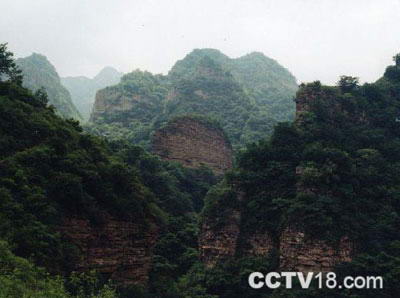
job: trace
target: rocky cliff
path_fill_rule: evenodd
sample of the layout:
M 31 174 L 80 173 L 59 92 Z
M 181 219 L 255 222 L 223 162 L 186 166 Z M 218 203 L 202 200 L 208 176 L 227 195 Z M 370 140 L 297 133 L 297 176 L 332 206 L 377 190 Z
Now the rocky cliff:
M 222 261 L 225 259 L 234 257 L 237 252 L 238 243 L 240 232 L 240 219 L 241 215 L 239 210 L 228 209 L 226 211 L 228 214 L 223 225 L 218 227 L 212 226 L 212 223 L 207 221 L 202 224 L 201 228 L 201 232 L 199 236 L 199 242 L 200 258 L 207 267 L 212 267 L 216 265 L 218 261 Z
M 281 234 L 280 241 L 280 245 L 279 249 L 280 253 L 280 267 L 285 270 L 291 271 L 310 272 L 325 272 L 332 271 L 333 267 L 339 263 L 344 262 L 350 262 L 354 249 L 354 243 L 347 237 L 343 237 L 336 243 L 334 245 L 318 239 L 307 237 L 305 233 L 293 228 L 288 228 Z
M 237 210 L 231 210 L 230 214 L 226 217 L 223 225 L 218 227 L 212 227 L 208 221 L 202 225 L 199 241 L 200 257 L 207 267 L 213 267 L 220 261 L 242 256 L 260 256 L 265 257 L 274 252 L 278 252 L 280 264 L 279 269 L 284 270 L 306 272 L 325 272 L 332 271 L 334 266 L 342 262 L 349 262 L 354 251 L 354 244 L 348 237 L 342 237 L 337 243 L 330 243 L 326 241 L 318 239 L 315 235 L 312 237 L 305 233 L 295 229 L 287 228 L 279 235 L 275 235 L 267 231 L 261 232 L 244 232 L 240 224 L 241 213 Z
M 116 91 L 112 88 L 107 88 L 100 90 L 96 93 L 96 97 L 91 116 L 91 120 L 94 121 L 104 113 L 106 112 L 112 114 L 112 113 L 121 112 L 127 111 L 131 109 L 135 106 L 135 103 L 139 102 L 141 98 L 139 95 L 129 96 Z
M 335 100 L 336 90 L 324 88 L 318 83 L 302 88 L 296 99 L 297 120 L 289 135 L 287 130 L 282 138 L 273 137 L 272 143 L 282 147 L 273 151 L 269 143 L 260 151 L 251 151 L 242 158 L 243 166 L 237 170 L 240 178 L 228 178 L 221 190 L 229 189 L 215 197 L 209 196 L 208 200 L 210 205 L 204 214 L 199 240 L 200 256 L 206 266 L 211 267 L 220 261 L 229 258 L 239 258 L 245 256 L 265 256 L 277 252 L 279 256 L 279 269 L 284 270 L 309 272 L 307 271 L 332 271 L 337 264 L 350 261 L 355 252 L 355 242 L 344 232 L 338 232 L 335 237 L 327 237 L 318 232 L 318 216 L 324 217 L 315 213 L 318 207 L 325 213 L 324 205 L 335 200 L 341 200 L 343 193 L 331 185 L 340 178 L 346 182 L 345 175 L 349 172 L 348 165 L 337 152 L 328 154 L 326 161 L 319 155 L 318 163 L 310 160 L 315 157 L 308 151 L 300 167 L 298 155 L 291 159 L 290 154 L 297 154 L 298 146 L 292 144 L 290 138 L 299 131 L 300 126 L 306 125 L 307 113 L 312 113 L 315 107 L 323 101 L 323 107 L 330 113 L 324 113 L 324 120 L 334 123 L 343 115 L 347 116 L 344 105 Z M 300 208 L 296 214 L 287 209 L 290 204 L 299 204 L 295 208 Z M 312 228 L 304 223 L 312 217 L 313 223 Z M 228 198 L 228 192 L 239 194 L 235 197 Z M 318 201 L 309 209 L 308 205 Z M 331 181 L 326 187 L 326 181 Z
M 229 142 L 222 129 L 203 119 L 187 116 L 177 118 L 171 121 L 164 127 L 155 132 L 152 142 L 152 146 L 153 152 L 157 154 L 165 160 L 181 162 L 185 167 L 196 168 L 204 165 L 212 169 L 215 173 L 220 175 L 228 169 L 232 167 L 232 150 Z
M 115 69 L 111 67 L 104 67 L 94 78 L 90 78 L 83 76 L 71 77 L 67 77 L 61 78 L 62 84 L 67 88 L 71 95 L 72 100 L 75 105 L 85 120 L 89 119 L 90 114 L 95 98 L 96 92 L 101 89 L 118 83 L 122 75 L 122 74 Z
M 74 268 L 79 271 L 86 271 L 94 269 L 102 274 L 107 278 L 122 284 L 146 284 L 148 280 L 148 276 L 152 261 L 152 251 L 157 239 L 158 229 L 154 224 L 145 230 L 144 227 L 133 222 L 120 220 L 107 215 L 102 224 L 95 226 L 89 223 L 88 219 L 72 218 L 65 219 L 63 224 L 59 229 L 66 239 L 76 245 L 79 249 L 81 257 Z

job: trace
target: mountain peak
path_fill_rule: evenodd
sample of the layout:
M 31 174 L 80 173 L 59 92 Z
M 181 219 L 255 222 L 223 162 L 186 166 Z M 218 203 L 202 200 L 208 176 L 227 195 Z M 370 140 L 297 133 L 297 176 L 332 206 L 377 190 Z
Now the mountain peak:
M 20 58 L 15 61 L 18 67 L 22 70 L 23 76 L 23 85 L 27 88 L 35 91 L 42 87 L 44 87 L 48 95 L 49 103 L 55 106 L 60 115 L 66 118 L 74 118 L 82 121 L 82 117 L 72 102 L 70 94 L 66 88 L 62 86 L 61 81 L 56 69 L 47 58 L 45 55 L 34 53 L 24 58 Z
M 122 76 L 122 73 L 110 66 L 107 66 L 100 70 L 100 71 L 93 79 L 97 81 L 98 80 L 103 80 L 104 78 L 108 80 L 110 78 L 114 78 L 118 77 L 118 78 Z

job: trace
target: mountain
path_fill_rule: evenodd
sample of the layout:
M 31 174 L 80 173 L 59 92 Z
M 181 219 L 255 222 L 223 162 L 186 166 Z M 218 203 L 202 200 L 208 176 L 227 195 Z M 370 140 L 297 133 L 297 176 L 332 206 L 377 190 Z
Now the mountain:
M 182 268 L 191 266 L 197 259 L 194 249 L 196 240 L 196 212 L 203 208 L 202 199 L 212 184 L 217 183 L 214 175 L 206 169 L 189 169 L 164 161 L 140 148 L 123 142 L 107 142 L 83 132 L 77 120 L 62 118 L 49 106 L 43 93 L 35 93 L 23 87 L 19 79 L 8 75 L 15 71 L 12 56 L 3 45 L 0 50 L 0 105 L 0 241 L 0 281 L 1 297 L 118 297 L 139 297 L 131 292 L 138 291 L 149 283 L 151 271 L 153 283 L 162 283 L 166 271 L 161 269 L 164 262 L 171 262 L 170 269 L 177 268 L 172 276 L 183 275 Z M 162 254 L 172 249 L 176 252 L 163 259 Z M 121 295 L 120 291 L 130 291 L 127 295 Z M 171 233 L 179 238 L 171 239 Z M 176 246 L 176 239 L 179 243 L 179 251 Z
M 294 108 L 293 98 L 298 88 L 296 79 L 286 68 L 282 67 L 279 63 L 259 52 L 254 52 L 238 58 L 232 59 L 215 49 L 195 49 L 183 59 L 177 62 L 170 71 L 169 74 L 174 79 L 191 77 L 193 73 L 195 65 L 204 57 L 209 57 L 220 65 L 224 69 L 230 72 L 234 78 L 243 88 L 250 97 L 256 101 L 258 107 L 265 109 L 271 114 L 273 118 L 279 121 L 286 121 L 293 118 Z
M 94 101 L 96 92 L 101 89 L 118 83 L 122 75 L 122 74 L 115 69 L 111 67 L 105 67 L 94 77 L 91 79 L 84 76 L 70 77 L 65 77 L 61 78 L 61 83 L 67 88 L 71 95 L 72 100 L 85 120 L 88 120 L 89 118 Z
M 119 84 L 99 90 L 96 94 L 96 100 L 93 107 L 89 124 L 86 125 L 86 129 L 95 134 L 105 136 L 111 139 L 127 139 L 131 142 L 137 144 L 143 142 L 148 144 L 150 140 L 150 135 L 154 130 L 153 124 L 159 116 L 163 115 L 165 98 L 167 97 L 169 88 L 169 83 L 166 77 L 162 75 L 154 75 L 148 72 L 144 72 L 137 70 L 123 76 Z
M 356 77 L 341 76 L 337 86 L 324 86 L 319 81 L 301 85 L 296 95 L 296 120 L 292 123 L 281 123 L 275 128 L 271 138 L 250 146 L 239 154 L 236 166 L 222 182 L 208 192 L 201 218 L 201 230 L 199 236 L 199 250 L 202 261 L 207 269 L 200 269 L 189 276 L 188 281 L 205 272 L 208 276 L 202 283 L 208 294 L 223 297 L 235 297 L 233 293 L 241 293 L 241 297 L 253 297 L 248 285 L 235 276 L 248 276 L 245 272 L 279 272 L 283 271 L 302 272 L 335 272 L 337 280 L 342 280 L 346 276 L 382 276 L 385 286 L 375 293 L 364 291 L 360 297 L 394 297 L 400 293 L 397 270 L 400 263 L 400 206 L 399 202 L 400 180 L 400 55 L 396 55 L 394 65 L 387 67 L 383 77 L 376 82 L 359 85 Z M 287 290 L 281 289 L 263 297 L 353 297 L 355 293 L 313 288 L 305 290 L 295 287 Z
M 23 76 L 23 84 L 25 87 L 35 91 L 43 87 L 48 95 L 48 102 L 55 107 L 58 113 L 65 118 L 73 118 L 78 120 L 82 120 L 82 117 L 72 102 L 71 97 L 68 91 L 61 83 L 60 78 L 55 68 L 48 60 L 45 56 L 35 53 L 30 56 L 23 58 L 16 59 L 17 66 L 22 70 Z
M 199 49 L 193 51 L 173 66 L 167 76 L 153 75 L 147 72 L 136 71 L 123 77 L 120 84 L 113 87 L 100 90 L 96 97 L 96 101 L 91 117 L 90 131 L 109 136 L 127 136 L 134 143 L 148 144 L 151 134 L 165 122 L 175 117 L 190 114 L 196 114 L 210 118 L 221 123 L 235 149 L 268 136 L 277 121 L 289 120 L 293 118 L 294 112 L 294 103 L 292 99 L 297 88 L 296 80 L 289 72 L 274 61 L 259 53 L 255 53 L 236 59 L 231 59 L 217 50 L 211 49 Z
M 0 297 L 165 297 L 228 298 L 251 297 L 275 298 L 280 297 L 394 297 L 400 297 L 400 57 L 400 53 L 394 57 L 394 64 L 387 67 L 382 78 L 374 83 L 359 84 L 357 78 L 343 75 L 336 86 L 324 86 L 318 81 L 300 85 L 295 97 L 296 111 L 294 122 L 279 123 L 271 131 L 271 137 L 248 145 L 237 152 L 236 162 L 231 162 L 231 147 L 227 135 L 241 130 L 242 107 L 254 108 L 255 101 L 233 75 L 214 59 L 204 56 L 190 68 L 191 76 L 166 76 L 137 71 L 124 75 L 120 84 L 102 89 L 97 95 L 94 124 L 101 122 L 103 131 L 123 133 L 120 140 L 105 140 L 84 132 L 77 120 L 61 118 L 48 104 L 45 94 L 24 88 L 6 45 L 0 45 L 0 256 Z M 251 272 L 294 272 L 313 273 L 310 288 L 303 288 L 305 280 L 276 288 L 253 289 L 248 285 Z M 228 113 L 237 108 L 239 117 L 230 114 L 219 124 L 203 116 L 181 116 L 180 107 L 210 113 L 210 106 L 216 105 L 214 113 L 223 114 L 220 100 Z M 160 158 L 131 143 L 130 131 L 138 140 L 140 131 L 150 132 L 146 137 L 153 139 Z M 222 177 L 216 177 L 205 165 L 210 162 L 221 173 L 228 169 Z M 339 288 L 345 279 L 358 285 L 354 288 Z M 189 168 L 176 164 L 175 160 L 182 160 Z M 361 288 L 357 280 L 367 284 L 371 287 Z M 146 127 L 134 130 L 142 121 Z M 153 134 L 151 129 L 162 127 Z

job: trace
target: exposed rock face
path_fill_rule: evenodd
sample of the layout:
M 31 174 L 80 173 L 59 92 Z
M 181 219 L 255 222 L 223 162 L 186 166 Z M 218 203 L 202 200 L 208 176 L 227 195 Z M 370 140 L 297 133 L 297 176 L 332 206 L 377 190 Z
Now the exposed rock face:
M 274 252 L 278 252 L 280 264 L 279 269 L 284 271 L 317 272 L 323 272 L 332 271 L 334 266 L 342 262 L 350 262 L 354 252 L 354 243 L 347 237 L 343 237 L 338 241 L 333 243 L 313 237 L 305 231 L 294 228 L 293 224 L 282 231 L 273 233 L 268 231 L 250 231 L 242 228 L 241 223 L 242 216 L 240 208 L 233 209 L 229 208 L 220 211 L 219 225 L 211 224 L 216 222 L 215 218 L 210 217 L 205 219 L 200 233 L 199 240 L 200 257 L 207 267 L 214 267 L 219 261 L 242 256 L 253 256 L 264 257 Z M 298 182 L 298 192 L 312 192 L 316 190 L 306 188 Z M 242 202 L 246 200 L 246 194 L 241 191 L 237 191 L 239 201 Z M 303 174 L 303 168 L 298 167 L 295 173 L 299 176 Z
M 355 251 L 353 241 L 345 236 L 335 243 L 331 243 L 313 236 L 306 232 L 293 228 L 293 224 L 282 231 L 276 233 L 244 231 L 241 227 L 241 208 L 231 211 L 229 215 L 224 215 L 227 210 L 221 210 L 221 217 L 225 217 L 223 227 L 211 229 L 209 224 L 203 224 L 200 236 L 199 245 L 201 258 L 206 265 L 211 267 L 224 258 L 249 255 L 254 256 L 266 256 L 275 249 L 279 254 L 280 264 L 279 268 L 286 271 L 317 272 L 324 272 L 331 271 L 338 263 L 350 261 Z M 299 91 L 296 101 L 296 120 L 301 122 L 303 114 L 312 110 L 312 106 L 322 92 L 320 84 L 316 83 L 315 86 L 308 86 Z M 297 178 L 296 192 L 307 194 L 321 194 L 321 190 L 315 185 L 311 186 L 303 183 L 302 177 L 312 170 L 316 169 L 299 166 L 295 169 Z M 334 113 L 341 112 L 341 106 L 333 100 L 328 103 L 333 118 Z M 240 191 L 240 201 L 246 201 L 246 194 Z M 206 222 L 214 220 L 207 217 Z
M 123 74 L 111 67 L 104 67 L 94 78 L 89 78 L 84 76 L 70 77 L 61 78 L 62 84 L 67 88 L 71 95 L 72 100 L 81 113 L 85 120 L 88 120 L 95 98 L 96 92 L 101 89 L 118 83 L 122 75 Z
M 112 113 L 113 112 L 120 112 L 127 111 L 133 108 L 136 102 L 140 101 L 140 96 L 133 97 L 129 97 L 119 92 L 115 92 L 115 90 L 111 88 L 107 88 L 100 90 L 96 93 L 96 97 L 91 116 L 91 121 L 95 121 L 99 116 L 106 112 Z
M 246 239 L 246 242 L 242 250 L 245 255 L 256 256 L 266 256 L 274 249 L 278 249 L 277 244 L 274 240 L 271 234 L 267 232 L 262 233 L 258 232 L 253 234 Z
M 307 239 L 305 234 L 294 229 L 287 228 L 281 235 L 280 244 L 280 265 L 281 269 L 291 271 L 312 272 L 310 271 L 323 272 L 332 271 L 332 268 L 338 263 L 351 261 L 351 257 L 353 250 L 353 243 L 346 237 L 342 237 L 337 245 L 338 246 L 329 245 L 324 241 L 313 239 Z
M 232 167 L 232 149 L 229 142 L 221 129 L 215 127 L 203 120 L 198 119 L 185 116 L 176 119 L 170 122 L 166 126 L 155 133 L 152 144 L 153 152 L 157 154 L 165 160 L 173 161 L 177 161 L 190 168 L 197 168 L 203 165 L 209 167 L 217 174 L 221 174 L 228 169 Z
M 301 124 L 304 114 L 313 111 L 315 105 L 321 102 L 321 99 L 323 99 L 324 110 L 329 113 L 326 116 L 328 121 L 334 121 L 337 115 L 344 112 L 343 107 L 337 99 L 336 94 L 332 91 L 322 88 L 321 83 L 317 81 L 313 83 L 305 85 L 301 85 L 296 95 L 295 101 L 296 103 L 296 121 Z
M 231 215 L 224 226 L 220 229 L 212 230 L 209 225 L 203 225 L 199 240 L 200 255 L 201 259 L 207 267 L 212 267 L 216 265 L 218 261 L 233 257 L 246 255 L 251 256 L 267 256 L 275 249 L 280 255 L 280 270 L 306 272 L 323 272 L 332 271 L 333 267 L 342 262 L 349 262 L 354 251 L 353 244 L 347 237 L 343 237 L 339 242 L 334 245 L 322 240 L 307 237 L 305 233 L 289 228 L 285 229 L 276 242 L 273 236 L 267 232 L 248 235 L 241 233 L 240 224 L 240 212 L 234 211 Z
M 231 257 L 234 257 L 236 253 L 240 231 L 240 212 L 232 209 L 229 215 L 222 227 L 212 228 L 210 223 L 207 222 L 203 224 L 201 233 L 199 239 L 200 257 L 201 259 L 207 267 L 214 267 L 218 261 Z
M 63 226 L 59 229 L 67 239 L 73 243 L 80 249 L 82 258 L 76 265 L 76 270 L 81 271 L 86 271 L 91 269 L 95 269 L 109 278 L 123 284 L 146 284 L 148 280 L 148 274 L 151 267 L 153 246 L 154 246 L 157 238 L 158 230 L 156 226 L 152 226 L 145 231 L 141 226 L 133 222 L 118 220 L 108 216 L 102 226 L 92 226 L 87 219 L 69 218 L 65 220 Z
M 254 233 L 251 235 L 243 235 L 241 232 L 241 213 L 239 209 L 230 208 L 229 210 L 224 210 L 225 218 L 223 219 L 223 223 L 215 224 L 215 218 L 207 218 L 203 224 L 199 238 L 200 258 L 207 267 L 213 267 L 219 262 L 239 255 L 262 256 L 266 256 L 270 253 L 272 249 L 277 247 L 277 245 L 274 241 L 269 233 Z M 244 198 L 244 193 L 238 190 L 238 201 L 242 201 Z

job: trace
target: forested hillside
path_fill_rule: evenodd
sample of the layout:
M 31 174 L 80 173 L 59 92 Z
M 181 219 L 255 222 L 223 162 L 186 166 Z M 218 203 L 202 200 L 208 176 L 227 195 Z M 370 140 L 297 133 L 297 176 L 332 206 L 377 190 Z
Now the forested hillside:
M 293 97 L 297 88 L 296 80 L 290 73 L 276 62 L 260 53 L 253 53 L 237 59 L 231 59 L 220 52 L 212 49 L 193 50 L 194 51 L 176 63 L 167 76 L 153 75 L 147 72 L 135 71 L 124 76 L 119 85 L 99 91 L 96 100 L 88 129 L 93 133 L 104 135 L 115 138 L 124 137 L 135 143 L 141 142 L 144 146 L 148 145 L 152 132 L 168 120 L 180 115 L 191 114 L 206 116 L 220 123 L 228 135 L 235 149 L 263 138 L 271 133 L 273 126 L 277 121 L 289 120 L 293 119 L 294 111 Z
M 296 97 L 297 111 L 296 122 L 277 125 L 271 138 L 250 146 L 239 156 L 237 168 L 226 176 L 225 180 L 208 193 L 202 217 L 202 226 L 200 250 L 203 260 L 214 267 L 204 271 L 205 277 L 202 281 L 207 293 L 225 297 L 393 297 L 399 296 L 400 236 L 399 173 L 400 165 L 400 55 L 396 55 L 394 65 L 388 67 L 383 77 L 375 83 L 360 85 L 355 77 L 342 76 L 336 87 L 324 86 L 319 82 L 301 85 Z M 255 271 L 267 272 L 280 270 L 297 271 L 307 269 L 313 271 L 321 270 L 321 266 L 328 266 L 327 270 L 337 272 L 339 281 L 343 276 L 383 276 L 384 290 L 305 290 L 251 291 L 247 285 L 246 272 Z M 347 255 L 351 261 L 342 264 L 339 257 L 335 257 L 336 251 L 339 256 Z M 194 278 L 203 272 L 197 268 L 188 279 Z M 240 218 L 239 222 L 231 221 L 234 215 Z M 223 236 L 226 244 L 219 248 Z
M 45 56 L 35 53 L 30 56 L 23 58 L 16 59 L 16 63 L 23 73 L 23 86 L 32 90 L 36 91 L 43 88 L 47 94 L 49 103 L 55 107 L 58 114 L 65 118 L 73 118 L 77 120 L 82 120 L 82 117 L 73 103 L 70 95 L 68 91 L 61 83 L 60 78 L 55 68 L 48 60 Z
M 100 231 L 113 218 L 124 224 L 135 228 L 133 236 L 139 240 L 144 237 L 149 229 L 157 230 L 157 239 L 166 245 L 171 245 L 168 236 L 171 229 L 179 236 L 181 249 L 172 260 L 189 268 L 196 259 L 195 243 L 196 235 L 196 217 L 194 212 L 202 208 L 202 200 L 210 185 L 215 184 L 215 177 L 206 169 L 185 169 L 178 165 L 162 162 L 139 147 L 122 142 L 107 143 L 99 138 L 84 133 L 76 120 L 65 120 L 57 116 L 53 107 L 47 107 L 47 95 L 42 92 L 33 93 L 21 85 L 21 79 L 11 55 L 3 44 L 0 50 L 0 114 L 0 204 L 0 244 L 2 269 L 0 273 L 0 297 L 116 297 L 133 297 L 135 279 L 130 282 L 132 289 L 120 288 L 113 284 L 104 285 L 108 281 L 87 271 L 88 275 L 74 273 L 75 266 L 87 257 L 85 248 L 78 245 L 62 231 L 75 227 L 65 226 L 66 222 L 85 222 L 89 227 Z M 152 257 L 153 247 L 138 247 L 139 252 L 144 251 Z M 113 243 L 100 241 L 98 245 L 105 250 Z M 95 253 L 107 260 L 108 255 L 100 250 Z M 132 267 L 133 278 L 141 268 Z M 106 229 L 102 237 L 112 237 Z M 89 263 L 87 270 L 97 268 Z
M 70 93 L 73 102 L 85 120 L 89 119 L 92 107 L 94 103 L 95 99 L 96 92 L 101 89 L 118 83 L 122 75 L 122 74 L 115 69 L 111 67 L 104 67 L 98 74 L 92 78 L 90 78 L 83 76 L 69 77 L 65 77 L 61 78 L 61 82 L 67 89 Z
M 268 112 L 268 116 L 279 121 L 293 120 L 294 110 L 294 105 L 292 100 L 298 87 L 294 76 L 286 69 L 273 59 L 267 57 L 262 53 L 254 52 L 238 58 L 232 59 L 215 49 L 196 49 L 189 54 L 183 59 L 177 62 L 168 74 L 175 80 L 182 78 L 191 78 L 196 64 L 204 57 L 208 57 L 214 60 L 226 70 L 230 72 L 234 78 L 244 89 L 250 98 L 254 100 L 258 107 Z
M 232 60 L 213 50 L 194 52 L 176 65 L 167 76 L 138 71 L 124 75 L 119 84 L 98 91 L 91 130 L 108 137 L 102 138 L 84 132 L 78 121 L 61 117 L 44 90 L 33 91 L 26 88 L 12 53 L 2 44 L 0 50 L 0 261 L 0 297 L 135 297 L 140 298 L 343 297 L 399 297 L 400 261 L 400 53 L 394 57 L 394 62 L 377 82 L 360 85 L 356 77 L 342 76 L 336 86 L 325 86 L 318 81 L 300 86 L 295 96 L 296 114 L 294 121 L 276 124 L 269 114 L 275 107 L 267 96 L 271 90 L 262 88 L 267 80 L 256 71 L 250 84 L 236 77 Z M 188 129 L 188 139 L 199 123 L 224 139 L 225 146 L 230 147 L 222 128 L 238 148 L 248 141 L 253 142 L 238 152 L 237 164 L 222 177 L 216 177 L 207 167 L 186 168 L 176 163 L 162 160 L 144 149 L 155 128 L 164 127 L 173 137 Z M 345 276 L 383 276 L 384 289 L 318 289 L 316 284 L 304 291 L 295 283 L 293 289 L 251 289 L 248 284 L 248 274 L 255 271 L 334 271 L 338 280 Z M 272 62 L 257 54 L 251 54 L 244 60 Z M 250 127 L 249 120 L 260 116 L 258 126 Z M 220 125 L 208 120 L 204 115 L 219 120 Z M 208 143 L 202 139 L 199 144 L 209 150 Z

